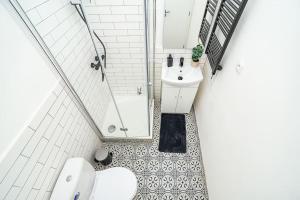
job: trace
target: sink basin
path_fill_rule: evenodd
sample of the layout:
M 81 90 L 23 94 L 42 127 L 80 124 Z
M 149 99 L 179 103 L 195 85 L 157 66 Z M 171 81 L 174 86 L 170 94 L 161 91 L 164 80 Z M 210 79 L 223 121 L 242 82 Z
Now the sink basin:
M 182 67 L 181 67 L 176 63 L 179 63 L 175 61 L 176 65 L 175 63 L 172 67 L 167 67 L 167 65 L 165 61 L 162 65 L 162 82 L 168 85 L 177 86 L 185 86 L 185 87 L 198 84 L 199 83 L 203 80 L 203 76 L 200 67 L 193 67 L 189 64 L 187 64 Z

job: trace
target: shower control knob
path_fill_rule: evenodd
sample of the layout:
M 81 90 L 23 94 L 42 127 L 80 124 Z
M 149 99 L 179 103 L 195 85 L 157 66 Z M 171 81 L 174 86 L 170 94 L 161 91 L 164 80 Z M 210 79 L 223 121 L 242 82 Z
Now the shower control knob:
M 103 55 L 102 54 L 101 59 L 104 60 L 105 56 Z
M 99 57 L 97 56 L 95 56 L 95 61 L 99 61 Z
M 90 64 L 91 68 L 94 68 L 96 66 L 94 65 L 96 64 L 92 63 Z

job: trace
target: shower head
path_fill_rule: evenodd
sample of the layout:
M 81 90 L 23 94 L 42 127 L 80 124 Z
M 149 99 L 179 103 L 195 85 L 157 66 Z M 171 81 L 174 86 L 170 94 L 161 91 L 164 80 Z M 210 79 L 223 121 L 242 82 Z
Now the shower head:
M 82 4 L 81 0 L 72 0 L 69 2 L 73 5 L 78 5 Z

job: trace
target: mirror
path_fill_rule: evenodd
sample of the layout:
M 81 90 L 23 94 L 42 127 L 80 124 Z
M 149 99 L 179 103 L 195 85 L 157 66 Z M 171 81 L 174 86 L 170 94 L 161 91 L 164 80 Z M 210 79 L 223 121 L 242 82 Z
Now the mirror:
M 165 0 L 164 8 L 163 13 L 164 18 L 163 33 L 163 48 L 168 49 L 180 49 L 185 48 L 189 49 L 192 48 L 198 44 L 198 36 L 200 28 L 203 15 L 204 9 L 206 2 L 206 0 Z

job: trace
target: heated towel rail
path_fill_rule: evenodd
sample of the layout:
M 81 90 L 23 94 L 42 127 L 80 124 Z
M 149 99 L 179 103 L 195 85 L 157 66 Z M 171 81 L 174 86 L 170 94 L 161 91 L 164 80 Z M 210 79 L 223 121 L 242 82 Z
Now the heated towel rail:
M 205 52 L 207 55 L 210 65 L 212 69 L 212 75 L 215 75 L 217 70 L 222 70 L 220 63 L 227 47 L 243 11 L 246 5 L 247 0 L 220 0 L 217 14 L 213 23 L 212 29 L 207 43 Z M 205 44 L 210 26 L 207 20 L 206 21 L 206 16 L 208 12 L 213 16 L 217 5 L 217 0 L 208 0 L 203 20 L 200 30 L 199 37 L 205 46 Z

